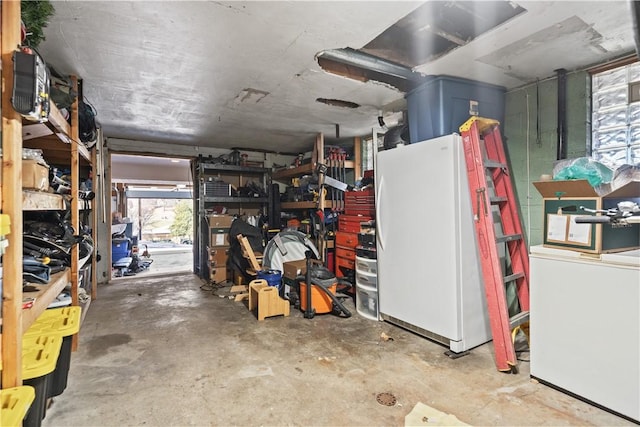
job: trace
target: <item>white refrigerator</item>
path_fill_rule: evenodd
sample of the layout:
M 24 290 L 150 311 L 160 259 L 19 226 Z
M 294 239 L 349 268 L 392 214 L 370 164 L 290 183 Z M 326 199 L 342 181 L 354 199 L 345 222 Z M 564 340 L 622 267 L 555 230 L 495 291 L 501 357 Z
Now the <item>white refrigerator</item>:
M 471 206 L 461 137 L 456 134 L 450 135 L 382 151 L 377 154 L 375 169 L 379 312 L 382 319 L 412 331 L 448 346 L 453 353 L 460 353 L 491 340 L 491 332 L 480 265 L 478 260 Z

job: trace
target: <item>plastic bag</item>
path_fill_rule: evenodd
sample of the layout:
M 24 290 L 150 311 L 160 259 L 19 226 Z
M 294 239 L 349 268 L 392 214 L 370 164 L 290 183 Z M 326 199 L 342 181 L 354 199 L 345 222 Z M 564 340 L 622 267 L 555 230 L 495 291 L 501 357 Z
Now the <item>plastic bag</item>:
M 614 172 L 612 181 L 611 186 L 612 191 L 622 187 L 631 182 L 640 182 L 640 164 L 634 166 L 634 165 L 625 164 L 616 168 Z
M 603 164 L 589 157 L 580 157 L 582 158 L 564 160 L 556 163 L 554 166 L 553 175 L 553 180 L 569 180 L 586 179 L 589 183 L 594 188 L 611 182 L 613 175 L 613 171 Z

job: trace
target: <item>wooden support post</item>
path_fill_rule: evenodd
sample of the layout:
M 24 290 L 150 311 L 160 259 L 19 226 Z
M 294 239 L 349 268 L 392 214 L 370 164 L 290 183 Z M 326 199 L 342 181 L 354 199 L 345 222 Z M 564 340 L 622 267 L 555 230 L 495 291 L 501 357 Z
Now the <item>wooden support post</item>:
M 13 52 L 19 47 L 20 39 L 21 6 L 19 1 L 3 1 L 0 6 L 1 20 L 2 100 L 2 212 L 10 217 L 11 222 L 8 247 L 2 259 L 3 268 L 2 323 L 2 389 L 22 385 L 21 359 L 22 347 L 22 236 L 23 231 L 22 214 L 22 189 L 20 184 L 22 180 L 22 118 L 13 108 L 11 101 L 13 89 Z
M 362 178 L 362 142 L 360 137 L 355 137 L 354 140 L 354 180 L 358 181 L 357 180 Z
M 93 173 L 92 174 L 92 190 L 94 194 L 99 195 L 101 190 L 100 185 L 100 181 L 96 173 L 98 162 L 98 151 L 97 147 L 92 152 L 91 160 Z M 98 202 L 98 196 L 92 202 L 91 218 L 92 222 L 91 226 L 92 232 L 92 239 L 94 243 L 98 241 L 98 237 L 97 233 L 99 217 L 98 212 L 98 208 L 102 201 Z M 97 245 L 96 248 L 96 253 L 93 254 L 91 258 L 91 301 L 97 299 L 97 259 L 96 261 Z M 102 133 L 98 131 L 98 138 L 102 138 Z
M 78 115 L 78 99 L 76 98 L 71 107 L 71 147 L 70 154 L 71 160 L 70 164 L 71 172 L 71 221 L 72 227 L 79 232 L 80 227 L 79 214 L 79 161 L 78 144 L 82 143 L 79 138 Z M 79 263 L 79 250 L 78 245 L 73 245 L 71 253 L 71 289 L 72 305 L 75 306 L 79 305 L 78 297 Z M 77 350 L 78 342 L 78 337 L 76 333 L 72 338 L 72 351 Z M 71 76 L 74 89 L 77 94 L 78 88 L 77 76 Z

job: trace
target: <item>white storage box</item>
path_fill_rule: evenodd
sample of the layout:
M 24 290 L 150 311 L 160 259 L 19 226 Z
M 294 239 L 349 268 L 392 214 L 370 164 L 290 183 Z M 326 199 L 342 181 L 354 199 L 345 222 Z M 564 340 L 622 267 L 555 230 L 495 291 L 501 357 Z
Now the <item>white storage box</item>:
M 361 316 L 371 320 L 379 320 L 378 311 L 378 294 L 376 290 L 372 290 L 368 288 L 363 288 L 359 286 L 361 285 L 356 285 L 356 310 Z
M 366 273 L 356 270 L 356 285 L 365 289 L 377 292 L 377 274 Z
M 377 260 L 373 259 L 356 256 L 355 267 L 357 271 L 364 273 L 377 274 Z

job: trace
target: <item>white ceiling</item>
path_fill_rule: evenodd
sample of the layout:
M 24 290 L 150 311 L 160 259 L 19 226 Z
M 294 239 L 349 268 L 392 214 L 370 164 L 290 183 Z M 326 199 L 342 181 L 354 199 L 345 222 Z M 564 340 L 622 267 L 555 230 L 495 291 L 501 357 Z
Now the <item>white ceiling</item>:
M 323 72 L 314 58 L 321 51 L 348 47 L 359 49 L 423 3 L 403 1 L 289 1 L 285 2 L 141 1 L 53 1 L 56 12 L 46 30 L 46 40 L 38 47 L 45 60 L 62 72 L 76 74 L 84 80 L 84 97 L 98 110 L 98 120 L 108 137 L 226 148 L 241 147 L 294 153 L 309 150 L 317 132 L 333 137 L 339 124 L 341 138 L 366 135 L 377 125 L 378 110 L 390 114 L 404 109 L 404 93 L 389 85 L 373 81 L 362 82 Z M 512 88 L 553 75 L 556 68 L 577 69 L 635 51 L 630 9 L 627 1 L 528 1 L 519 3 L 527 12 L 430 63 L 419 65 L 415 70 L 425 74 L 441 74 L 469 78 Z M 350 109 L 317 103 L 316 98 L 339 99 L 358 103 L 362 107 Z

